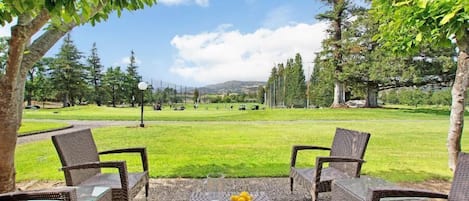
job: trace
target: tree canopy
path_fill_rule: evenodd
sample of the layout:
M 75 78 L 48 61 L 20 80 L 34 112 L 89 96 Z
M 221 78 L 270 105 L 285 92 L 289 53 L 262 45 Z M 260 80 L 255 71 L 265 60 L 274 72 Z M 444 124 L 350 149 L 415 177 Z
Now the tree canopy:
M 55 0 L 32 1 L 30 0 L 3 0 L 0 4 L 0 22 L 3 27 L 6 23 L 11 23 L 14 18 L 24 15 L 28 15 L 32 19 L 41 15 L 46 15 L 50 17 L 51 23 L 57 27 L 59 27 L 64 24 L 72 23 L 81 24 L 89 23 L 94 24 L 108 19 L 110 14 L 115 10 L 120 17 L 123 10 L 135 10 L 142 9 L 146 6 L 151 6 L 156 3 L 156 0 L 81 0 L 77 1 Z
M 467 42 L 468 38 L 469 18 L 469 2 L 466 0 L 399 0 L 395 1 L 383 0 L 376 0 L 372 2 L 372 11 L 374 18 L 379 20 L 380 24 L 380 34 L 376 35 L 375 39 L 381 41 L 386 46 L 391 47 L 392 50 L 403 52 L 411 52 L 419 51 L 417 47 L 426 41 L 430 44 L 449 47 L 454 39 L 458 43 Z
M 461 152 L 461 139 L 464 122 L 465 99 L 469 85 L 469 1 L 465 0 L 397 0 L 393 1 L 385 0 L 376 0 L 372 2 L 372 13 L 380 25 L 379 32 L 374 38 L 379 41 L 385 46 L 396 52 L 407 54 L 421 50 L 422 44 L 431 44 L 435 47 L 449 47 L 452 43 L 456 43 L 458 51 L 458 65 L 454 83 L 452 87 L 452 103 L 450 119 L 450 127 L 448 133 L 448 141 L 449 165 L 450 169 L 454 170 L 456 166 L 458 152 Z

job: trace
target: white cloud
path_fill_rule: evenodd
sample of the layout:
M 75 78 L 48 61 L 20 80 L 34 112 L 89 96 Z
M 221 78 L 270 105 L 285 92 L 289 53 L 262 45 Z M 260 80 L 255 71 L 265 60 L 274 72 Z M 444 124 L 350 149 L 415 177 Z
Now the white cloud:
M 209 0 L 159 0 L 158 3 L 159 3 L 170 6 L 181 5 L 187 5 L 195 3 L 196 4 L 203 7 L 208 7 L 209 5 Z
M 0 37 L 7 36 L 11 36 L 11 28 L 12 24 L 10 23 L 8 24 L 7 24 L 4 26 L 0 27 Z
M 216 31 L 202 33 L 195 35 L 188 35 L 176 36 L 171 40 L 171 45 L 176 48 L 177 52 L 176 58 L 170 70 L 174 74 L 205 84 L 215 83 L 230 80 L 249 80 L 266 81 L 273 66 L 279 63 L 285 63 L 288 58 L 293 58 L 297 52 L 303 56 L 305 74 L 316 53 L 321 49 L 321 42 L 326 36 L 326 32 L 327 24 L 323 23 L 315 24 L 299 24 L 287 26 L 276 29 L 259 29 L 252 33 L 241 33 L 237 30 L 220 30 L 221 25 Z

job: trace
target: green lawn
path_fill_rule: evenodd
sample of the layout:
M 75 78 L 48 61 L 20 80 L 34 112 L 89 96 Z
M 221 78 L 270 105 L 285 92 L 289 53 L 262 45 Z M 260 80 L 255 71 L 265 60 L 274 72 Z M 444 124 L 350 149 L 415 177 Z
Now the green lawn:
M 280 121 L 303 120 L 373 120 L 375 119 L 404 120 L 408 119 L 413 120 L 427 120 L 431 119 L 436 120 L 447 120 L 449 116 L 449 108 L 421 108 L 417 109 L 411 108 L 392 109 L 388 108 L 380 109 L 302 109 L 284 109 L 249 110 L 243 111 L 237 110 L 238 104 L 233 104 L 235 108 L 231 111 L 228 104 L 212 104 L 208 105 L 200 105 L 199 109 L 195 110 L 188 105 L 186 110 L 182 111 L 175 111 L 165 107 L 163 111 L 155 111 L 150 107 L 145 107 L 144 118 L 147 121 L 155 120 L 160 121 Z M 128 108 L 120 108 L 89 106 L 76 106 L 71 108 L 56 109 L 24 110 L 24 119 L 48 119 L 83 120 L 140 120 L 140 107 Z
M 62 128 L 69 126 L 70 125 L 64 122 L 59 122 L 45 121 L 47 122 L 41 121 L 27 121 L 27 120 L 22 122 L 19 130 L 18 135 L 26 135 L 37 132 L 41 131 L 52 130 Z
M 291 146 L 295 144 L 312 144 L 324 146 L 330 146 L 335 127 L 349 128 L 368 132 L 372 134 L 365 158 L 367 162 L 363 167 L 363 173 L 394 181 L 421 181 L 429 179 L 450 179 L 452 174 L 447 167 L 446 139 L 448 128 L 448 117 L 445 111 L 431 110 L 355 109 L 343 110 L 322 109 L 324 110 L 277 110 L 255 111 L 231 111 L 227 110 L 206 112 L 202 111 L 176 111 L 150 112 L 149 119 L 173 120 L 191 120 L 203 113 L 210 116 L 200 116 L 204 121 L 174 121 L 147 123 L 145 128 L 133 127 L 111 127 L 95 129 L 93 131 L 99 150 L 121 147 L 146 146 L 148 149 L 151 177 L 203 177 L 209 172 L 222 171 L 229 177 L 283 177 L 288 175 Z M 20 181 L 36 179 L 47 180 L 63 180 L 63 173 L 56 170 L 61 166 L 55 150 L 50 140 L 17 146 L 16 156 L 17 178 Z M 299 155 L 299 165 L 313 165 L 315 154 L 307 153 Z M 129 168 L 136 169 L 140 165 L 134 165 L 139 157 L 132 158 L 125 154 L 121 159 L 127 159 Z M 116 109 L 115 117 L 126 113 Z M 95 113 L 102 116 L 111 117 L 111 115 Z M 462 145 L 469 143 L 464 137 Z M 220 121 L 214 121 L 216 117 L 222 117 Z M 103 111 L 114 109 L 102 107 Z M 317 154 L 327 154 L 324 152 L 313 152 Z M 59 111 L 64 114 L 70 111 Z M 258 121 L 247 121 L 254 118 Z M 134 110 L 127 108 L 123 111 Z

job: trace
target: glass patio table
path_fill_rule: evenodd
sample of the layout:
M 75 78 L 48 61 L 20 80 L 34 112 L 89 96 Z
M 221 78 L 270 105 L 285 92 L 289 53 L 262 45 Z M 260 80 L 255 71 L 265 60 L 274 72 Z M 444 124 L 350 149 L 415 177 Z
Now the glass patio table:
M 382 179 L 370 177 L 360 177 L 362 178 L 344 179 L 334 180 L 332 183 L 332 189 L 331 193 L 332 201 L 346 200 L 349 201 L 366 201 L 366 197 L 369 190 L 369 188 L 378 188 L 382 187 L 389 188 L 394 188 L 399 187 L 395 185 Z M 425 198 L 384 198 L 380 201 L 419 201 L 426 200 Z
M 218 201 L 228 201 L 232 195 L 236 195 L 240 193 L 238 192 L 194 192 L 191 194 L 190 201 L 211 201 L 214 199 L 210 199 L 210 194 L 214 194 L 212 193 L 218 194 L 221 198 L 222 199 Z M 250 194 L 252 197 L 253 198 L 252 201 L 271 201 L 269 197 L 267 196 L 265 192 L 250 192 Z

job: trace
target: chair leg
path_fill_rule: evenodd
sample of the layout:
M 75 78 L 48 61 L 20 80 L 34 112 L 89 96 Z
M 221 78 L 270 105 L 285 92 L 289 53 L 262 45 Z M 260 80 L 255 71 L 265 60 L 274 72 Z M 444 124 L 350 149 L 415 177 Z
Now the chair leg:
M 146 201 L 149 195 L 149 181 L 145 186 L 145 195 Z
M 314 190 L 315 191 L 311 191 L 312 199 L 312 201 L 317 201 L 318 197 L 318 195 L 319 193 Z
M 292 194 L 293 192 L 293 185 L 294 181 L 292 177 L 290 177 L 290 190 Z

